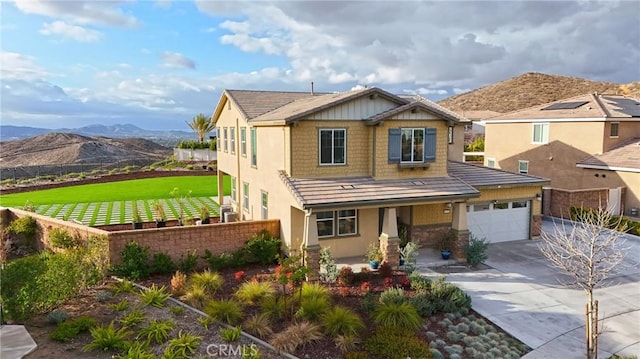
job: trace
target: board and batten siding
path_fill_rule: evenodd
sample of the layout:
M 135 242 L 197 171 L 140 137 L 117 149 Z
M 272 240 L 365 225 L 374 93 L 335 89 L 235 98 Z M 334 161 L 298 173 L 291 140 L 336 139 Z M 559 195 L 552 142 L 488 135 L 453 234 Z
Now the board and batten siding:
M 311 115 L 305 118 L 311 120 L 363 120 L 383 112 L 390 110 L 399 106 L 399 104 L 377 96 L 375 99 L 371 99 L 367 96 L 366 96 L 327 109 Z

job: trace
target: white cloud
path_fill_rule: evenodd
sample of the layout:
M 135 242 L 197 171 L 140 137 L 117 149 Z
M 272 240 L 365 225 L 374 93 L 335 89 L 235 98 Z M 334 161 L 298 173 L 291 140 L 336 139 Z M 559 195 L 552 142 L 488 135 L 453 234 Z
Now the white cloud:
M 120 2 L 114 1 L 102 1 L 84 0 L 62 1 L 40 0 L 14 0 L 16 7 L 21 11 L 28 14 L 35 14 L 42 15 L 54 18 L 66 19 L 75 23 L 82 24 L 98 24 L 122 27 L 133 27 L 139 25 L 138 21 L 133 15 L 124 13 L 122 9 L 118 8 Z
M 33 57 L 13 52 L 6 52 L 4 51 L 0 53 L 0 79 L 5 80 L 11 79 L 30 80 L 39 80 L 52 75 L 49 72 L 43 68 L 35 64 L 35 58 Z
M 446 95 L 450 92 L 444 89 L 435 89 L 420 87 L 421 88 L 413 89 L 405 89 L 401 91 L 404 93 L 415 95 L 420 95 L 424 96 L 431 95 Z
M 175 68 L 182 68 L 195 69 L 196 65 L 193 60 L 180 53 L 166 51 L 161 54 L 162 62 L 163 67 Z
M 154 7 L 165 9 L 167 9 L 171 8 L 172 4 L 172 1 L 170 0 L 155 0 L 154 5 Z
M 44 23 L 40 32 L 41 34 L 49 36 L 60 36 L 72 39 L 81 42 L 97 42 L 102 38 L 102 34 L 96 30 L 86 29 L 77 25 L 71 25 L 59 20 L 51 23 Z

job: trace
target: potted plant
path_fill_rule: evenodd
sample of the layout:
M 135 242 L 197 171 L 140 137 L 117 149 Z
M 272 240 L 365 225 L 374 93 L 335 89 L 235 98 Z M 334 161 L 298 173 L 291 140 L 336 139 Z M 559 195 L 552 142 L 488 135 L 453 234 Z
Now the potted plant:
M 208 209 L 206 206 L 202 206 L 200 209 L 200 216 L 201 224 L 209 224 L 210 222 L 210 214 Z
M 383 258 L 383 255 L 378 242 L 373 242 L 375 243 L 371 243 L 365 255 L 366 258 L 369 262 L 371 268 L 376 270 L 379 266 Z
M 158 200 L 156 200 L 153 205 L 153 208 L 155 213 L 155 217 L 156 227 L 159 228 L 166 227 L 166 219 L 164 209 L 164 205 Z
M 441 254 L 442 260 L 446 260 L 450 259 L 451 255 L 451 251 L 453 248 L 455 241 L 455 234 L 453 230 L 449 230 L 441 239 L 439 243 L 439 247 Z
M 137 204 L 134 200 L 132 208 L 132 221 L 133 229 L 142 229 L 143 227 L 141 216 L 137 206 Z

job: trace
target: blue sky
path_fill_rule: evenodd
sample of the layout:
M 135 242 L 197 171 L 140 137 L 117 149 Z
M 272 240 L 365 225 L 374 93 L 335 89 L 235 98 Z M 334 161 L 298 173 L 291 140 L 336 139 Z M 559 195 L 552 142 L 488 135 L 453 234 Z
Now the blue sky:
M 317 91 L 347 91 L 357 86 L 377 86 L 396 93 L 418 93 L 435 101 L 531 71 L 624 83 L 640 80 L 640 1 L 564 2 L 483 2 L 297 1 L 293 2 L 153 1 L 61 1 L 21 0 L 0 2 L 1 84 L 0 121 L 4 124 L 54 128 L 102 124 L 131 123 L 147 129 L 189 129 L 185 123 L 198 113 L 211 114 L 224 88 L 307 91 L 312 80 Z

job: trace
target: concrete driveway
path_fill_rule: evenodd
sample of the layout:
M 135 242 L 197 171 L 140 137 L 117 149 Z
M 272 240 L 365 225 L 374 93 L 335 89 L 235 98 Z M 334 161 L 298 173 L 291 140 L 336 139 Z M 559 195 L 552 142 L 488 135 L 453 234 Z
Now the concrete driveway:
M 570 289 L 560 283 L 562 273 L 551 266 L 538 249 L 539 242 L 523 240 L 490 245 L 486 262 L 492 269 L 466 273 L 449 274 L 447 280 L 457 284 L 471 296 L 473 309 L 533 349 L 525 358 L 585 358 L 585 317 L 586 293 L 579 289 Z M 605 287 L 596 290 L 595 297 L 599 302 L 600 328 L 604 331 L 599 338 L 599 358 L 607 358 L 613 354 L 640 355 L 640 237 L 628 235 L 626 244 L 629 248 L 622 271 L 608 282 Z M 553 231 L 553 222 L 544 220 L 543 231 Z M 425 268 L 420 268 L 425 276 L 438 275 Z

